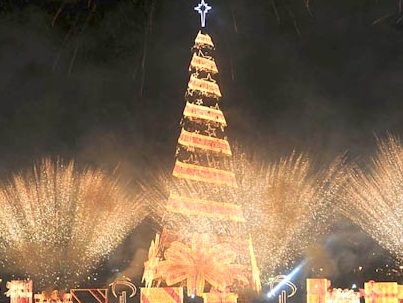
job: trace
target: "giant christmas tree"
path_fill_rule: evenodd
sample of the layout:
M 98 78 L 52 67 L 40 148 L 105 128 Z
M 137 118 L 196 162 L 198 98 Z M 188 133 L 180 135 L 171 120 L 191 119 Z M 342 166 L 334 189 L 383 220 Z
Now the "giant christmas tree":
M 166 207 L 167 211 L 164 220 L 164 228 L 161 238 L 157 237 L 150 247 L 149 258 L 145 265 L 144 278 L 148 287 L 155 281 L 164 281 L 168 286 L 179 285 L 187 286 L 188 295 L 199 295 L 208 290 L 226 292 L 235 287 L 243 287 L 250 284 L 253 269 L 255 278 L 258 273 L 251 245 L 247 240 L 247 234 L 243 225 L 244 219 L 241 207 L 236 204 L 236 193 L 237 183 L 232 168 L 232 152 L 225 133 L 227 123 L 218 103 L 222 96 L 217 81 L 218 70 L 214 57 L 214 45 L 210 36 L 201 31 L 197 35 L 192 51 L 192 58 L 189 69 L 190 78 L 185 96 L 186 103 L 181 124 L 181 130 L 177 145 L 171 190 Z M 201 15 L 203 28 L 205 24 L 205 17 L 210 7 L 203 1 L 195 8 Z

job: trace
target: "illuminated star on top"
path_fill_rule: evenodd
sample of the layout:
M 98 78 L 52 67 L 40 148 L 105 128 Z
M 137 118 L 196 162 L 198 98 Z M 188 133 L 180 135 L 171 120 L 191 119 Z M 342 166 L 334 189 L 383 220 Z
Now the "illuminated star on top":
M 206 23 L 206 16 L 208 12 L 208 11 L 212 9 L 212 7 L 207 4 L 204 0 L 202 0 L 200 4 L 199 4 L 193 9 L 195 10 L 200 14 L 201 18 L 201 27 L 204 28 Z

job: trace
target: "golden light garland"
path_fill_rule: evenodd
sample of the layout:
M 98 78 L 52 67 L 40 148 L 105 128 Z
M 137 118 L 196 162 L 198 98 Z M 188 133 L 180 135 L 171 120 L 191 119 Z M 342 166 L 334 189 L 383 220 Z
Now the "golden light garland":
M 200 148 L 206 151 L 211 151 L 224 154 L 224 155 L 231 156 L 232 154 L 231 149 L 227 140 L 207 136 L 193 133 L 182 129 L 180 136 L 178 140 L 178 143 L 184 146 L 196 148 Z
M 224 170 L 208 167 L 190 164 L 184 163 L 178 160 L 177 159 L 173 172 L 173 176 L 180 178 L 184 178 L 188 180 L 192 180 L 197 181 L 225 185 L 236 188 L 237 185 L 234 173 Z
M 210 58 L 203 57 L 203 53 L 200 53 L 200 56 L 195 53 L 194 53 L 190 64 L 191 68 L 195 68 L 197 70 L 202 70 L 213 73 L 214 74 L 218 73 L 218 70 L 215 61 Z
M 210 36 L 206 34 L 201 33 L 201 31 L 199 31 L 197 36 L 195 40 L 195 44 L 201 46 L 208 46 L 212 48 L 214 47 L 214 44 Z
M 211 121 L 216 123 L 220 123 L 221 125 L 226 126 L 227 124 L 224 116 L 222 111 L 218 109 L 213 108 L 195 104 L 187 102 L 184 111 L 183 115 L 186 117 Z
M 201 216 L 220 219 L 223 220 L 228 220 L 240 222 L 244 222 L 245 220 L 243 216 L 241 206 L 231 203 L 226 203 L 200 199 L 197 198 L 185 197 L 171 193 L 168 200 L 167 207 L 167 211 L 183 214 L 189 216 Z
M 188 83 L 188 89 L 191 91 L 199 91 L 206 96 L 211 96 L 217 98 L 218 98 L 222 97 L 221 92 L 219 87 L 209 75 L 206 79 L 200 79 L 193 75 L 192 74 Z

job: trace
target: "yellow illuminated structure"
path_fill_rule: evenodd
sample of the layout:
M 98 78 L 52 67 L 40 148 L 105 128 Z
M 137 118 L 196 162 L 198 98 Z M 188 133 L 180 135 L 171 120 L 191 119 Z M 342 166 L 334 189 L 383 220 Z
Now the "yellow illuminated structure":
M 217 293 L 213 292 L 211 293 L 204 293 L 202 297 L 203 297 L 203 302 L 206 303 L 236 303 L 238 298 L 238 295 L 235 293 Z
M 219 123 L 220 125 L 227 126 L 226 121 L 224 116 L 221 110 L 214 108 L 208 107 L 187 102 L 186 105 L 184 112 L 184 116 L 191 120 L 193 119 L 198 120 L 202 119 L 203 120 L 207 120 L 215 123 Z
M 179 144 L 192 148 L 200 148 L 208 150 L 215 152 L 222 153 L 230 156 L 232 153 L 228 141 L 221 139 L 215 138 L 208 136 L 186 131 L 186 130 L 182 129 L 182 131 L 178 141 Z
M 248 242 L 248 237 L 243 224 L 245 220 L 241 207 L 237 203 L 236 191 L 238 187 L 232 165 L 232 151 L 225 132 L 227 122 L 220 107 L 221 90 L 218 84 L 218 69 L 214 57 L 214 43 L 209 35 L 200 31 L 197 35 L 192 51 L 193 55 L 189 67 L 190 77 L 185 95 L 185 104 L 175 157 L 170 194 L 167 202 L 163 233 L 151 244 L 143 278 L 145 285 L 157 294 L 152 300 L 166 296 L 166 291 L 150 288 L 157 285 L 170 286 L 184 286 L 189 296 L 193 295 L 204 296 L 204 302 L 214 302 L 225 297 L 228 303 L 236 302 L 237 296 L 233 291 L 243 287 L 254 288 L 260 292 L 260 274 L 253 250 L 252 241 Z M 142 303 L 147 303 L 147 294 Z M 211 290 L 214 294 L 205 294 Z
M 179 196 L 180 195 L 170 194 L 167 210 L 174 213 L 178 213 L 186 215 L 193 215 L 202 216 L 227 220 L 231 220 L 239 222 L 245 222 L 240 206 L 230 203 L 216 202 L 214 201 L 190 198 Z
M 99 303 L 108 303 L 108 289 L 104 288 L 100 289 L 94 288 L 87 288 L 83 289 L 72 289 L 70 290 L 71 298 L 71 302 L 74 303 L 84 303 L 88 302 L 88 298 L 92 298 L 90 299 L 96 301 Z
M 188 86 L 188 94 L 192 96 L 196 92 L 203 96 L 215 98 L 219 98 L 222 97 L 219 87 L 216 83 L 214 79 L 212 78 L 211 74 L 208 74 L 206 78 L 197 78 L 198 74 L 192 74 L 189 81 Z
M 194 53 L 192 59 L 191 64 L 191 68 L 193 68 L 198 71 L 201 70 L 201 71 L 205 70 L 210 72 L 214 74 L 218 73 L 218 70 L 215 61 L 210 56 L 206 56 L 200 51 L 198 54 Z
M 142 288 L 141 291 L 140 302 L 143 303 L 183 303 L 183 288 L 179 287 L 162 287 L 160 288 Z
M 333 289 L 329 288 L 331 284 L 330 280 L 324 279 L 307 279 L 307 303 L 360 303 L 360 297 L 365 297 L 365 303 L 399 303 L 403 296 L 402 292 L 403 290 L 402 285 L 400 285 L 396 282 L 381 282 L 369 281 L 364 284 L 364 288 L 357 292 L 347 289 L 339 289 L 337 288 Z
M 34 302 L 37 303 L 73 303 L 71 293 L 63 293 L 62 291 L 60 294 L 58 290 L 53 290 L 50 294 L 46 294 L 44 291 L 40 293 L 36 294 L 34 294 Z
M 237 297 L 236 290 L 245 287 L 261 290 L 259 271 L 253 249 L 252 241 L 248 241 L 244 225 L 245 219 L 241 208 L 237 203 L 236 191 L 238 187 L 232 164 L 232 151 L 225 132 L 227 122 L 220 108 L 219 102 L 222 95 L 218 82 L 218 70 L 214 55 L 214 43 L 209 35 L 200 31 L 197 35 L 192 51 L 192 57 L 189 68 L 190 77 L 185 95 L 185 104 L 175 157 L 170 194 L 166 206 L 166 214 L 163 220 L 164 230 L 151 244 L 143 278 L 147 289 L 142 290 L 142 303 L 178 301 L 173 288 L 151 288 L 155 286 L 184 286 L 189 296 L 203 296 L 204 302 L 236 303 Z M 206 14 L 212 8 L 204 0 L 194 9 L 201 14 L 202 27 L 204 27 Z M 174 299 L 166 298 L 171 294 Z
M 6 296 L 10 298 L 10 303 L 32 303 L 33 295 L 33 281 L 31 280 L 13 280 L 6 283 L 6 286 L 8 289 L 5 293 Z
M 235 279 L 248 285 L 248 279 L 243 276 L 244 266 L 235 264 L 237 254 L 233 249 L 229 243 L 214 243 L 214 240 L 207 234 L 198 234 L 193 233 L 191 247 L 179 241 L 172 242 L 165 254 L 165 260 L 160 262 L 158 268 L 158 272 L 165 280 L 168 286 L 174 285 L 186 280 L 187 291 L 189 296 L 193 294 L 202 295 L 204 291 L 206 283 L 208 283 L 215 289 L 222 292 L 226 292 Z
M 307 279 L 306 289 L 307 293 L 307 303 L 326 303 L 328 298 L 328 289 L 329 291 L 331 285 L 331 281 L 327 279 Z
M 330 291 L 328 296 L 327 303 L 360 303 L 360 293 L 350 289 L 345 289 L 335 288 Z
M 210 36 L 206 34 L 203 34 L 200 30 L 195 40 L 195 42 L 196 44 L 201 46 L 202 47 L 207 47 L 214 48 L 214 44 Z
M 365 303 L 399 303 L 398 292 L 398 282 L 380 282 L 370 281 L 365 283 L 364 287 L 365 295 Z

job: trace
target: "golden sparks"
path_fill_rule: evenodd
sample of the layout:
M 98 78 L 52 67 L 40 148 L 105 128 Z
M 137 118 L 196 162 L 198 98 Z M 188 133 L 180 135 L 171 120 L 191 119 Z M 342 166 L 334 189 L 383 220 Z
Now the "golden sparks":
M 74 162 L 52 161 L 47 159 L 34 166 L 32 170 L 13 175 L 10 182 L 0 187 L 0 206 L 2 210 L 0 218 L 0 253 L 4 266 L 18 273 L 34 279 L 37 285 L 44 287 L 53 285 L 67 287 L 81 281 L 84 274 L 91 272 L 103 258 L 116 248 L 129 232 L 139 224 L 147 213 L 141 196 L 131 192 L 116 174 L 107 174 L 100 170 L 90 169 L 78 169 Z
M 337 197 L 346 179 L 346 175 L 344 171 L 344 162 L 343 158 L 338 158 L 325 169 L 316 170 L 311 159 L 307 155 L 294 153 L 289 156 L 281 159 L 274 163 L 262 165 L 253 161 L 249 161 L 245 155 L 239 157 L 235 165 L 238 169 L 239 182 L 241 190 L 238 196 L 244 210 L 248 227 L 251 233 L 259 264 L 262 270 L 268 274 L 275 273 L 277 269 L 292 266 L 291 262 L 298 258 L 310 244 L 316 241 L 327 231 L 333 211 Z
M 268 164 L 254 160 L 249 160 L 247 154 L 235 150 L 234 157 L 234 169 L 239 187 L 235 193 L 224 196 L 219 192 L 213 192 L 211 186 L 200 183 L 171 184 L 169 174 L 162 174 L 163 177 L 157 179 L 154 187 L 149 190 L 154 193 L 153 199 L 159 214 L 154 218 L 163 225 L 173 229 L 181 234 L 189 234 L 195 231 L 229 237 L 235 234 L 241 238 L 251 234 L 259 266 L 263 272 L 270 273 L 275 272 L 279 267 L 292 266 L 291 262 L 299 257 L 310 244 L 316 241 L 326 232 L 335 208 L 337 198 L 347 178 L 344 167 L 344 162 L 343 158 L 338 158 L 328 167 L 321 169 L 316 169 L 308 156 L 295 153 L 274 163 Z M 198 215 L 177 217 L 164 210 L 164 205 L 171 189 L 183 192 L 190 196 L 206 195 L 206 192 L 212 196 L 217 195 L 242 207 L 246 221 L 242 223 L 220 220 L 208 220 Z
M 373 158 L 369 167 L 366 170 L 357 168 L 351 170 L 350 177 L 346 193 L 343 197 L 340 209 L 345 216 L 361 227 L 363 231 L 367 233 L 383 247 L 389 251 L 396 257 L 398 261 L 403 262 L 403 147 L 401 142 L 395 137 L 389 137 L 387 140 L 379 141 L 377 154 Z

